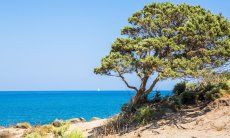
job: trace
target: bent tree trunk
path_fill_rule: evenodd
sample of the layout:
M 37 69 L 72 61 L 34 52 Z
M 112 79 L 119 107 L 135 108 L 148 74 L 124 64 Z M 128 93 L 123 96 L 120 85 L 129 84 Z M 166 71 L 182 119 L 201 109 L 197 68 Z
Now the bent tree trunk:
M 147 101 L 147 98 L 150 92 L 152 92 L 153 89 L 159 80 L 158 76 L 153 82 L 149 88 L 150 89 L 145 90 L 145 88 L 141 87 L 137 92 L 135 96 L 134 96 L 132 100 L 132 104 L 135 105 L 141 103 L 143 100 L 143 102 Z M 146 85 L 147 80 L 144 85 L 141 85 L 145 87 Z
M 144 94 L 144 91 L 138 91 L 135 96 L 134 96 L 132 100 L 132 104 L 135 105 L 139 103 L 143 94 Z

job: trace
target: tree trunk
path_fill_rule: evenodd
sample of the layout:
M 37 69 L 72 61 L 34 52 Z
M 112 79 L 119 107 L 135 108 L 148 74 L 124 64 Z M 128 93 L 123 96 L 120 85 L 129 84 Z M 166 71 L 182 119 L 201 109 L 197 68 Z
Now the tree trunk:
M 138 104 L 141 100 L 142 97 L 144 93 L 144 91 L 139 90 L 135 96 L 134 96 L 132 100 L 132 104 L 134 105 Z
M 138 104 L 142 102 L 146 102 L 147 100 L 147 98 L 150 92 L 152 92 L 153 89 L 159 80 L 158 76 L 152 83 L 150 87 L 148 88 L 150 89 L 145 90 L 145 85 L 146 87 L 147 79 L 146 81 L 141 84 L 143 84 L 141 88 L 137 91 L 137 93 L 133 99 L 132 100 L 132 104 L 134 105 Z

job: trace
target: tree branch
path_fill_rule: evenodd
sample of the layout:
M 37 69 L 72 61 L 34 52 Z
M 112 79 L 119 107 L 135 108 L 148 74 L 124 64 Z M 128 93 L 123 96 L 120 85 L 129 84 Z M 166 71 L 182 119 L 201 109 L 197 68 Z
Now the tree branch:
M 145 91 L 145 94 L 149 94 L 152 90 L 159 80 L 159 76 L 157 76 L 157 78 L 153 81 L 148 90 Z
M 125 79 L 124 76 L 122 76 L 119 72 L 119 76 L 126 85 L 127 87 L 136 91 L 138 91 L 138 89 L 136 87 L 132 86 L 131 87 Z
M 121 77 L 119 75 L 107 74 L 105 75 L 115 77 Z
M 125 79 L 123 75 L 122 77 L 122 75 L 117 69 L 118 75 L 108 74 L 110 73 L 106 74 L 107 76 L 120 77 L 124 83 L 125 83 L 127 87 L 136 91 L 138 91 L 138 89 L 136 87 L 129 85 L 127 81 Z
M 142 78 L 137 69 L 135 69 L 135 71 L 137 75 L 141 80 Z
M 142 82 L 140 88 L 140 90 L 145 91 L 146 85 L 149 77 L 147 76 L 145 76 L 142 80 L 141 78 Z

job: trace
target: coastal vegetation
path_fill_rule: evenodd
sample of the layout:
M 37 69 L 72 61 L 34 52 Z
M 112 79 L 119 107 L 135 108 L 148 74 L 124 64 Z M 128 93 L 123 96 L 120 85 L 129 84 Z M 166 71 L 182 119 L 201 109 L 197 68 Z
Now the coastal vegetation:
M 118 134 L 124 134 L 136 129 L 141 126 L 151 123 L 156 124 L 163 118 L 167 120 L 164 124 L 174 124 L 178 121 L 184 120 L 187 116 L 195 116 L 204 114 L 211 110 L 206 106 L 218 98 L 230 94 L 230 77 L 229 72 L 230 46 L 230 22 L 220 14 L 213 14 L 199 6 L 193 6 L 185 4 L 180 4 L 176 5 L 168 3 L 155 3 L 146 5 L 143 9 L 133 14 L 128 20 L 130 25 L 123 28 L 121 34 L 126 37 L 117 38 L 112 45 L 110 53 L 101 60 L 101 65 L 93 70 L 97 74 L 118 77 L 125 83 L 127 87 L 137 92 L 130 103 L 124 105 L 120 114 L 114 117 L 105 125 L 94 129 L 95 136 L 101 135 Z M 149 98 L 149 94 L 151 93 L 158 82 L 168 79 L 198 80 L 198 82 L 183 81 L 175 86 L 172 95 L 164 97 L 160 96 L 160 92 L 156 92 L 153 98 Z M 137 75 L 141 82 L 139 87 L 131 85 L 126 79 L 127 74 Z M 194 114 L 187 114 L 188 109 L 194 111 Z M 218 71 L 221 69 L 227 69 L 227 71 Z
M 159 92 L 156 92 L 154 96 L 150 98 L 147 102 L 133 106 L 132 103 L 127 104 L 122 107 L 122 111 L 119 115 L 112 118 L 108 123 L 103 126 L 94 129 L 94 136 L 102 135 L 121 134 L 127 133 L 147 124 L 155 124 L 156 125 L 159 121 L 163 119 L 168 120 L 160 125 L 165 125 L 176 124 L 177 122 L 186 121 L 186 117 L 196 117 L 204 114 L 212 110 L 208 105 L 217 99 L 230 94 L 230 73 L 220 73 L 222 74 L 211 73 L 207 79 L 203 79 L 200 83 L 193 83 L 183 82 L 179 83 L 174 87 L 173 94 L 169 96 L 164 96 L 166 97 L 161 96 Z M 230 104 L 226 101 L 220 101 L 227 105 Z M 216 78 L 212 80 L 208 78 Z
M 56 120 L 51 124 L 40 126 L 36 126 L 30 129 L 29 130 L 28 128 L 23 137 L 28 138 L 41 138 L 46 137 L 63 138 L 83 138 L 83 134 L 79 131 L 78 130 L 68 131 L 70 127 L 71 123 L 71 122 L 67 120 L 68 121 L 59 121 Z M 56 124 L 54 123 L 58 124 L 56 123 L 59 122 L 59 125 L 54 125 Z
M 158 82 L 167 79 L 190 78 L 200 78 L 207 72 L 213 71 L 214 69 L 226 64 L 229 60 L 230 54 L 230 22 L 221 14 L 213 14 L 199 6 L 191 6 L 187 4 L 176 4 L 168 3 L 154 3 L 146 5 L 143 9 L 133 14 L 128 20 L 130 25 L 124 27 L 121 31 L 121 33 L 124 37 L 117 38 L 112 45 L 110 53 L 101 60 L 101 65 L 93 71 L 98 74 L 118 77 L 125 83 L 127 87 L 137 92 L 136 93 L 132 100 L 133 105 L 146 102 L 148 96 L 152 91 Z M 126 78 L 126 74 L 134 74 L 139 78 L 141 82 L 139 86 L 134 86 L 130 84 Z

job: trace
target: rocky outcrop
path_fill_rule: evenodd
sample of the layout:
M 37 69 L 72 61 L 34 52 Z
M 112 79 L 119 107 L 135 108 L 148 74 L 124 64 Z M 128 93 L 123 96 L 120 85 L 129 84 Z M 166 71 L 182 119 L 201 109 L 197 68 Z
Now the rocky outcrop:
M 83 118 L 81 117 L 79 118 L 82 122 L 86 122 L 87 121 Z
M 73 124 L 81 122 L 85 122 L 87 121 L 83 118 L 75 118 L 67 120 L 67 122 L 73 123 Z
M 52 122 L 52 125 L 55 127 L 60 127 L 63 123 L 65 121 L 56 119 Z
M 90 121 L 100 120 L 101 118 L 96 117 L 92 117 Z
M 18 128 L 27 129 L 31 128 L 31 125 L 29 123 L 25 122 L 21 123 L 16 124 L 16 126 L 14 127 Z

